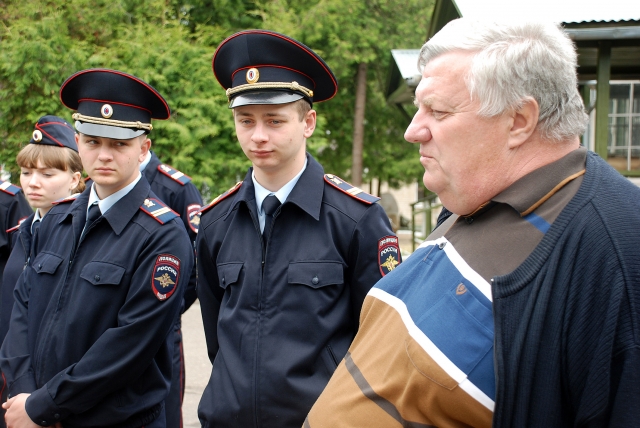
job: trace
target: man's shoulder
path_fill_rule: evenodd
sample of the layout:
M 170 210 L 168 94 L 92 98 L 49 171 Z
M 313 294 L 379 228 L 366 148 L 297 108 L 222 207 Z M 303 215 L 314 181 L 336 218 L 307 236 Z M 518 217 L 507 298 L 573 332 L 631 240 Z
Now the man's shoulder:
M 332 174 L 325 174 L 323 178 L 324 182 L 324 189 L 323 202 L 331 206 L 351 218 L 357 222 L 370 210 L 379 212 L 380 216 L 385 216 L 384 211 L 378 202 L 380 198 L 372 195 Z
M 240 181 L 226 191 L 219 195 L 206 205 L 199 211 L 200 215 L 204 217 L 205 215 L 209 218 L 216 215 L 215 213 L 219 213 L 223 210 L 227 209 L 233 198 L 232 197 L 242 186 L 244 182 Z

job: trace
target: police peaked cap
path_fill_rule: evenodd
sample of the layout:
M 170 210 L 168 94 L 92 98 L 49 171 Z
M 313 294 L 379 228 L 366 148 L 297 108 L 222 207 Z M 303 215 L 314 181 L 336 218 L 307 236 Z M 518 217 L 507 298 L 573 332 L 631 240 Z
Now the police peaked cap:
M 214 54 L 212 64 L 214 75 L 222 87 L 226 89 L 230 108 L 253 104 L 280 104 L 289 103 L 304 98 L 310 103 L 330 100 L 337 92 L 337 80 L 329 67 L 318 55 L 305 45 L 282 34 L 264 30 L 247 30 L 236 33 L 221 42 Z
M 66 147 L 75 151 L 78 151 L 75 139 L 75 132 L 71 125 L 63 119 L 57 116 L 49 115 L 40 118 L 36 124 L 29 144 L 36 144 L 49 145 L 59 147 Z
M 150 85 L 136 77 L 120 71 L 105 69 L 90 69 L 77 72 L 68 78 L 62 85 L 60 91 L 60 97 L 63 104 L 67 107 L 77 111 L 73 115 L 76 129 L 80 132 L 87 135 L 117 139 L 129 139 L 152 131 L 151 119 L 168 119 L 170 115 L 170 109 L 164 98 Z

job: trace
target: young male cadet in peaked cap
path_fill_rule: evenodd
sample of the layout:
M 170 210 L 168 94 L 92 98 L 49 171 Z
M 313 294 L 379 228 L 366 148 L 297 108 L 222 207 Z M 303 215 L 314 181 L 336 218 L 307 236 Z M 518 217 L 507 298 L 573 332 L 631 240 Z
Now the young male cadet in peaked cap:
M 184 289 L 193 265 L 193 250 L 184 227 L 177 214 L 158 199 L 140 173 L 139 164 L 146 156 L 150 143 L 146 135 L 152 129 L 151 118 L 166 119 L 171 115 L 167 104 L 160 94 L 139 78 L 114 70 L 94 69 L 77 72 L 65 81 L 60 92 L 62 103 L 77 111 L 73 116 L 78 131 L 77 144 L 85 170 L 93 180 L 92 186 L 76 198 L 59 201 L 42 222 L 31 258 L 16 289 L 16 300 L 7 337 L 0 351 L 0 365 L 7 378 L 11 398 L 4 404 L 8 426 L 117 427 L 121 428 L 166 427 L 164 402 L 171 381 L 173 345 L 172 330 L 180 311 Z
M 141 163 L 139 168 L 143 176 L 149 183 L 151 189 L 161 201 L 179 214 L 192 243 L 195 244 L 200 218 L 197 214 L 202 207 L 202 197 L 190 177 L 166 164 L 161 161 L 154 151 L 149 150 L 145 158 Z M 179 317 L 174 328 L 174 338 L 173 375 L 170 392 L 165 401 L 165 411 L 167 415 L 167 427 L 182 427 L 182 404 L 185 387 L 185 369 L 181 327 L 181 318 Z M 196 299 L 196 275 L 195 266 L 189 278 L 184 295 L 182 313 L 187 310 Z M 89 177 L 86 181 L 89 186 L 92 181 Z
M 373 284 L 400 262 L 400 252 L 386 215 L 376 199 L 332 175 L 325 175 L 323 169 L 306 151 L 306 139 L 312 135 L 316 125 L 316 114 L 311 103 L 331 99 L 337 91 L 336 79 L 324 61 L 306 46 L 284 35 L 262 30 L 250 30 L 234 34 L 220 44 L 212 59 L 215 77 L 227 91 L 240 145 L 252 164 L 244 180 L 203 209 L 197 242 L 198 288 L 210 360 L 213 364 L 212 374 L 199 405 L 199 417 L 204 427 L 298 427 L 345 353 L 357 330 L 361 305 L 364 297 Z

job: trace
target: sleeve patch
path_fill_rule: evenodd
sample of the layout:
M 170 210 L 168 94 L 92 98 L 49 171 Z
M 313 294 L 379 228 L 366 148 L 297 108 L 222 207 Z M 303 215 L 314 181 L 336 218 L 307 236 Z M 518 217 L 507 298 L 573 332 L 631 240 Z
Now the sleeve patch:
M 380 198 L 369 194 L 365 192 L 361 189 L 350 184 L 338 177 L 332 174 L 325 174 L 324 178 L 326 182 L 335 188 L 352 197 L 363 202 L 368 204 L 372 204 L 380 200 Z
M 197 204 L 192 204 L 187 207 L 187 214 L 190 228 L 196 233 L 198 233 L 198 229 L 200 224 L 200 215 L 201 205 Z
M 183 173 L 165 164 L 158 165 L 158 170 L 165 175 L 184 186 L 186 184 L 191 181 L 191 178 Z
M 173 295 L 177 288 L 180 274 L 180 260 L 175 256 L 168 254 L 161 254 L 156 258 L 156 262 L 153 271 L 151 282 L 153 294 L 161 301 L 164 301 Z
M 401 262 L 401 255 L 399 247 L 399 242 L 397 236 L 385 236 L 378 241 L 378 259 L 381 273 L 383 277 L 396 268 Z

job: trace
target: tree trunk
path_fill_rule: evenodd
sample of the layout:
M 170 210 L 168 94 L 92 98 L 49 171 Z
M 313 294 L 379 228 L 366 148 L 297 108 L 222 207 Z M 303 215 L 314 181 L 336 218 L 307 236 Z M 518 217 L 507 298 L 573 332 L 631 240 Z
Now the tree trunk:
M 362 185 L 363 164 L 363 151 L 364 129 L 365 110 L 366 98 L 366 85 L 367 63 L 359 63 L 356 81 L 356 96 L 355 105 L 354 126 L 353 141 L 352 158 L 351 179 L 353 185 L 359 187 Z

